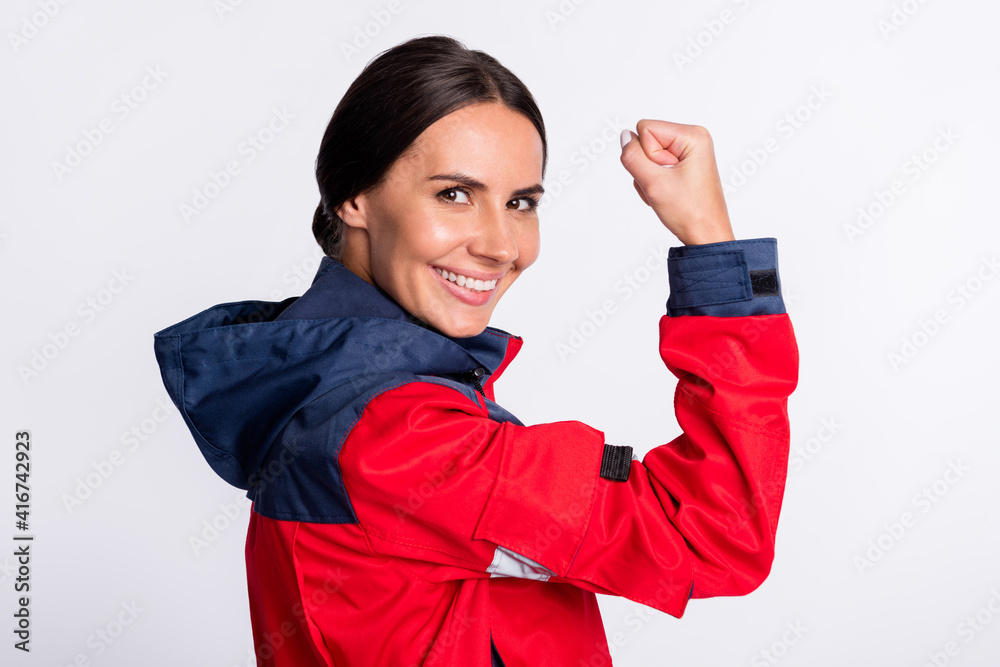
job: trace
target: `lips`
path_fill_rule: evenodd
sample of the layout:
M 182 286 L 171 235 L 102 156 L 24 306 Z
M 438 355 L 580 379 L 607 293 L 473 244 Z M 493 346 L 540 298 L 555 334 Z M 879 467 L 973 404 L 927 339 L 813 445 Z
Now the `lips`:
M 432 267 L 440 276 L 464 288 L 477 292 L 490 291 L 495 288 L 499 278 L 487 279 L 482 279 L 463 273 L 454 272 L 440 267 Z
M 442 275 L 442 271 L 435 267 L 429 267 L 432 273 L 435 277 L 450 294 L 463 303 L 474 306 L 480 306 L 486 304 L 493 296 L 496 290 L 496 280 L 492 281 L 494 285 L 492 288 L 480 291 L 467 287 L 461 286 Z

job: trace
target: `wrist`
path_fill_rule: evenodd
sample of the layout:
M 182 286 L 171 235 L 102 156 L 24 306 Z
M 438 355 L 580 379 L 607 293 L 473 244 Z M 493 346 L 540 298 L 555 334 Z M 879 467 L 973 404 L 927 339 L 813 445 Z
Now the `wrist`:
M 700 245 L 736 240 L 728 214 L 724 211 L 718 211 L 713 214 L 692 217 L 683 228 L 675 231 L 675 235 L 683 245 Z
M 736 240 L 732 230 L 699 231 L 683 235 L 677 235 L 679 241 L 685 246 L 696 245 L 702 245 Z

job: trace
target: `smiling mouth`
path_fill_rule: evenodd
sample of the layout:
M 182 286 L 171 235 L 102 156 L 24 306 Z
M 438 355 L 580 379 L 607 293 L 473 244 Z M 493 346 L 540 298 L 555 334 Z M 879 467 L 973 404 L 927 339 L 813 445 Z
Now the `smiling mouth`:
M 475 292 L 487 292 L 493 290 L 499 280 L 495 279 L 486 281 L 472 278 L 436 267 L 432 267 L 435 272 L 445 279 L 469 290 Z

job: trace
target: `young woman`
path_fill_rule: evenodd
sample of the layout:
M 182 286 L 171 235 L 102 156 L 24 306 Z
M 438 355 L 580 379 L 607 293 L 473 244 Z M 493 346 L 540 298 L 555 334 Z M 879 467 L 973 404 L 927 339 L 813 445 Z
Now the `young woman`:
M 797 383 L 798 351 L 777 278 L 776 239 L 734 240 L 709 135 L 700 127 L 647 119 L 623 136 L 622 160 L 640 196 L 683 245 L 669 251 L 670 296 L 659 324 L 661 358 L 679 380 L 673 405 L 683 434 L 636 460 L 631 448 L 576 420 L 527 426 L 495 402 L 494 384 L 521 347 L 523 339 L 487 325 L 498 300 L 539 255 L 538 205 L 546 162 L 545 128 L 534 100 L 521 81 L 491 57 L 445 37 L 424 37 L 401 44 L 372 60 L 346 93 L 328 125 L 316 163 L 321 200 L 312 228 L 326 255 L 308 292 L 280 303 L 252 301 L 219 305 L 155 334 L 155 348 L 164 382 L 210 465 L 228 482 L 246 490 L 253 505 L 245 550 L 257 664 L 300 667 L 306 665 L 607 665 L 611 661 L 595 593 L 620 595 L 680 618 L 690 598 L 746 594 L 769 574 L 790 446 L 786 402 Z M 571 275 L 556 288 L 572 289 Z

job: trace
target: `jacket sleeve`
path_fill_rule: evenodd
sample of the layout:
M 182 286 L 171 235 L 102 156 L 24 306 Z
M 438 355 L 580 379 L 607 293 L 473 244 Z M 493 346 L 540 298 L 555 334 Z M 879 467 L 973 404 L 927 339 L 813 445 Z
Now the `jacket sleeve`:
M 794 334 L 781 299 L 774 238 L 672 248 L 668 268 L 672 294 L 659 324 L 661 359 L 678 380 L 673 406 L 683 434 L 636 460 L 621 443 L 606 443 L 602 432 L 576 420 L 528 426 L 494 422 L 456 390 L 428 383 L 411 383 L 389 391 L 372 400 L 340 452 L 345 484 L 371 550 L 409 563 L 420 576 L 434 580 L 475 577 L 508 576 L 568 582 L 591 591 L 623 596 L 680 617 L 689 598 L 744 594 L 756 588 L 769 573 L 786 472 L 789 444 L 787 398 L 797 385 L 798 354 Z

